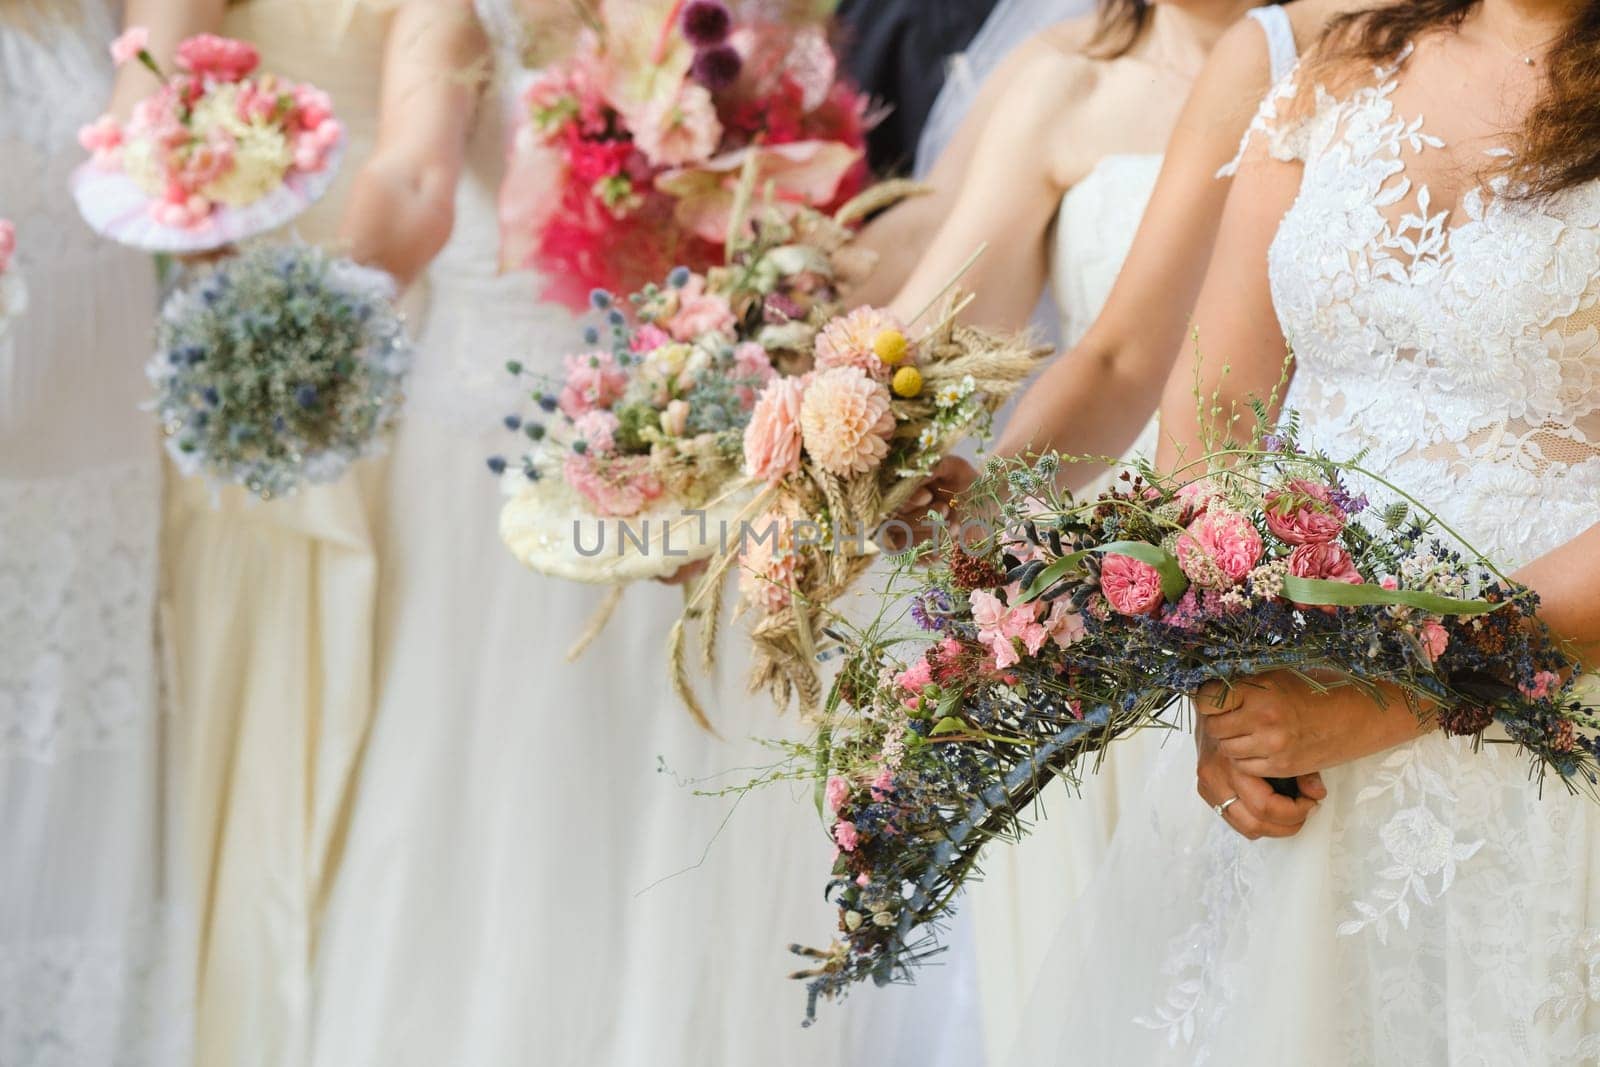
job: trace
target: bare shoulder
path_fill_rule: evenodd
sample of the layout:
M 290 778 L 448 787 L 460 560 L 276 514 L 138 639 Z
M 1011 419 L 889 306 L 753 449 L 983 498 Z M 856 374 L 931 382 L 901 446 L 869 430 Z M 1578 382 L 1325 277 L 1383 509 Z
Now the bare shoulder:
M 1102 64 L 1083 53 L 1083 49 L 1093 34 L 1093 18 L 1083 18 L 1057 24 L 1037 33 L 1017 48 L 1006 64 L 1019 91 L 1008 95 L 1019 99 L 1029 97 L 1039 101 L 1051 100 L 1058 107 L 1063 95 L 1079 93 L 1093 86 Z

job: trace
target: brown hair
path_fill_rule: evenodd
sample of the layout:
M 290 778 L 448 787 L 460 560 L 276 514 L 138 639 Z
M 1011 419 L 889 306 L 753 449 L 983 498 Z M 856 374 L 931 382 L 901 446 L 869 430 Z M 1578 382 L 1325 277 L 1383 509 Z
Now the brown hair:
M 1154 6 L 1149 0 L 1099 0 L 1097 7 L 1096 28 L 1085 49 L 1085 53 L 1095 59 L 1114 59 L 1126 55 L 1136 44 L 1148 26 Z M 1281 4 L 1287 0 L 1270 0 L 1274 4 Z
M 1520 129 L 1521 150 L 1508 165 L 1526 188 L 1525 198 L 1539 199 L 1600 178 L 1600 3 L 1586 2 L 1551 49 L 1543 65 L 1546 86 Z M 1480 0 L 1415 0 L 1343 14 L 1330 23 L 1323 43 L 1326 61 L 1357 60 L 1388 63 L 1411 41 L 1432 30 L 1458 28 Z
M 0 0 L 0 23 L 10 23 L 29 33 L 39 33 L 49 26 L 57 24 L 74 25 L 81 21 L 83 14 L 80 4 L 74 0 Z

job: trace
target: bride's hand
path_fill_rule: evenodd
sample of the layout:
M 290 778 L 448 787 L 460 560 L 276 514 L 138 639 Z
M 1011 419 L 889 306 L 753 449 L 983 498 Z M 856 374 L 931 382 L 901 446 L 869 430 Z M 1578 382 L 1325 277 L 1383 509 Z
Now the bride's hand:
M 1209 737 L 1215 741 L 1218 753 L 1236 764 L 1242 772 L 1260 777 L 1292 778 L 1350 762 L 1408 742 L 1430 729 L 1431 720 L 1420 721 L 1399 689 L 1387 688 L 1383 707 L 1354 685 L 1340 685 L 1321 692 L 1293 672 L 1277 671 L 1226 687 L 1217 682 L 1203 689 L 1195 704 Z
M 1223 819 L 1240 834 L 1251 840 L 1267 837 L 1286 838 L 1298 833 L 1312 810 L 1327 794 L 1319 775 L 1313 774 L 1299 778 L 1301 796 L 1294 799 L 1280 795 L 1261 777 L 1243 771 L 1238 764 L 1222 755 L 1208 729 L 1209 717 L 1200 714 L 1196 720 L 1197 766 L 1197 791 L 1204 802 L 1211 808 L 1235 798 L 1222 812 Z

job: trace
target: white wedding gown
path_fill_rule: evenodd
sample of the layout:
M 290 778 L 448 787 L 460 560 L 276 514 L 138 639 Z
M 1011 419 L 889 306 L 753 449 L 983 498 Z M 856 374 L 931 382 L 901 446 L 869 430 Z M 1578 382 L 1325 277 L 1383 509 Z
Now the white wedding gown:
M 985 879 L 969 892 L 977 925 L 981 997 L 992 1059 L 1009 1049 L 1050 949 L 1058 918 L 1067 904 L 1078 899 L 1104 862 L 1120 817 L 1138 797 L 1158 751 L 1165 745 L 1193 751 L 1187 740 L 1162 731 L 1147 731 L 1119 741 L 1098 768 L 1082 767 L 1083 784 L 1076 793 L 1064 784 L 1051 785 L 1040 802 L 1032 832 L 1020 843 L 993 850 L 985 862 Z M 1157 154 L 1121 154 L 1106 157 L 1065 194 L 1056 219 L 1050 284 L 1061 327 L 1063 352 L 1070 352 L 1089 330 L 1108 299 L 1131 247 L 1161 170 L 1163 157 Z M 1274 80 L 1288 74 L 1296 61 L 1297 49 L 1287 14 L 1278 6 L 1251 10 L 1266 39 Z M 1127 455 L 1152 457 L 1158 440 L 1153 418 Z M 1089 497 L 1106 489 L 1120 465 L 1079 494 Z
M 1037 989 L 1029 1032 L 1013 1061 L 1137 1064 L 1568 1064 L 1600 1060 L 1600 809 L 1550 782 L 1541 797 L 1516 752 L 1493 746 L 1475 755 L 1466 742 L 1436 734 L 1324 773 L 1329 795 L 1296 838 L 1249 843 L 1195 797 L 1193 746 L 1169 744 L 1149 771 L 1145 793 L 1124 811 L 1108 862 L 1068 921 Z M 1304 446 L 1346 456 L 1365 450 L 1365 465 L 1413 493 L 1508 571 L 1553 549 L 1600 519 L 1600 183 L 1592 182 L 1536 206 L 1501 199 L 1499 184 L 1465 195 L 1455 213 L 1430 208 L 1428 178 L 1458 179 L 1470 165 L 1429 132 L 1421 97 L 1407 97 L 1403 65 L 1340 98 L 1320 95 L 1309 123 L 1272 131 L 1274 155 L 1303 161 L 1305 176 L 1268 255 L 1272 298 L 1298 363 L 1285 406 L 1301 414 Z
M 866 1063 L 968 1066 L 979 1061 L 978 1021 L 969 975 L 957 968 L 931 968 L 917 989 L 865 990 L 803 1030 L 804 988 L 785 975 L 803 964 L 787 952 L 788 942 L 828 943 L 837 914 L 822 898 L 831 852 L 807 790 L 771 789 L 740 802 L 695 797 L 689 778 L 711 787 L 743 781 L 777 757 L 743 738 L 798 730 L 757 698 L 713 700 L 708 710 L 729 742 L 700 732 L 669 688 L 664 643 L 682 602 L 678 590 L 647 582 L 631 587 L 610 625 L 577 664 L 564 657 L 601 599 L 601 589 L 532 575 L 517 564 L 496 535 L 501 495 L 484 459 L 518 447 L 499 419 L 527 402 L 503 366 L 511 358 L 555 376 L 563 354 L 581 346 L 582 322 L 536 299 L 539 279 L 524 273 L 498 277 L 495 197 L 503 165 L 495 94 L 484 102 L 450 243 L 429 272 L 430 304 L 406 415 L 393 442 L 380 543 L 379 701 L 337 882 L 318 936 L 315 1066 L 588 1067 L 851 1067 Z M 702 683 L 702 695 L 736 693 L 745 666 L 732 633 L 724 643 L 723 677 Z M 497 2 L 478 6 L 503 47 L 516 37 Z
M 68 187 L 69 172 L 83 157 L 75 131 L 102 111 L 112 83 L 106 45 L 116 32 L 113 6 L 100 0 L 82 0 L 37 17 L 38 30 L 21 29 L 23 15 L 0 17 L 0 213 L 18 224 L 18 262 L 32 301 L 0 357 L 0 1063 L 10 1067 L 174 1067 L 188 1062 L 193 956 L 182 904 L 173 898 L 155 632 L 160 462 L 155 422 L 140 410 L 156 295 L 150 259 L 99 240 L 79 220 Z

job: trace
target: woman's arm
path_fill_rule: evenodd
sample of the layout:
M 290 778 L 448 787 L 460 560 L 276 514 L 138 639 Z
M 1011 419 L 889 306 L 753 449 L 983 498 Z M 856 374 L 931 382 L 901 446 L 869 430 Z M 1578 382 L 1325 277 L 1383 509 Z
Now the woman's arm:
M 985 82 L 968 113 L 926 177 L 929 192 L 906 200 L 877 217 L 863 229 L 856 243 L 877 254 L 877 264 L 871 276 L 849 295 L 852 303 L 879 306 L 889 303 L 910 277 L 922 253 L 954 207 L 981 138 L 1021 71 L 1018 56 L 1001 64 Z
M 1216 237 L 1230 183 L 1215 176 L 1235 155 L 1253 114 L 1270 86 L 1270 64 L 1264 36 L 1254 21 L 1245 20 L 1229 29 L 1219 41 L 1197 81 L 1170 140 L 1161 173 L 1125 264 L 1102 312 L 1076 348 L 1056 360 L 1023 397 L 996 444 L 998 454 L 1014 456 L 1053 450 L 1068 454 L 1117 456 L 1128 450 L 1155 409 L 1184 338 Z M 1098 464 L 1079 464 L 1063 468 L 1063 482 L 1074 489 L 1104 469 Z
M 1059 142 L 1065 103 L 1084 91 L 1095 75 L 1091 62 L 1065 52 L 1043 36 L 1024 45 L 1011 62 L 1015 89 L 994 111 L 971 150 L 966 175 L 942 225 L 890 307 L 907 320 L 918 314 L 945 288 L 978 249 L 987 245 L 987 251 L 961 280 L 961 288 L 977 296 L 965 318 L 999 328 L 1019 328 L 1026 324 L 1042 292 L 1047 272 L 1046 239 L 1063 191 L 1044 145 Z
M 128 0 L 124 9 L 124 28 L 143 27 L 150 31 L 149 51 L 168 71 L 178 43 L 189 36 L 220 31 L 226 0 Z M 110 111 L 121 119 L 126 119 L 138 101 L 152 94 L 156 87 L 153 75 L 140 63 L 127 63 L 119 71 L 114 85 Z
M 391 23 L 385 55 L 379 129 L 376 147 L 356 176 L 340 229 L 341 242 L 355 260 L 385 269 L 409 286 L 448 240 L 454 222 L 454 200 L 478 96 L 488 71 L 488 42 L 468 0 L 407 0 Z

